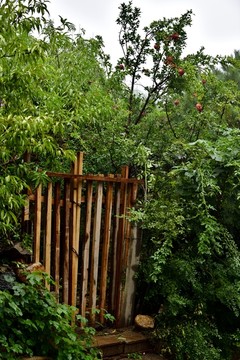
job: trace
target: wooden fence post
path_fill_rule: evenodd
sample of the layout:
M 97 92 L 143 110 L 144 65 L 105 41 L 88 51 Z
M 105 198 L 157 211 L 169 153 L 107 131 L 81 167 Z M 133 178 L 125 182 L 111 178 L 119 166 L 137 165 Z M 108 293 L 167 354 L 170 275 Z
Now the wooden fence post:
M 44 264 L 45 272 L 49 274 L 49 276 L 51 272 L 50 269 L 51 271 L 50 265 L 51 267 L 51 241 L 52 219 L 52 182 L 49 182 L 48 185 L 47 189 L 46 202 L 46 228 L 45 232 L 44 253 Z M 48 289 L 50 289 L 50 284 L 47 283 L 45 284 Z
M 120 192 L 121 201 L 120 204 L 120 213 L 119 226 L 117 240 L 117 257 L 116 272 L 114 302 L 114 306 L 116 322 L 116 326 L 119 327 L 121 319 L 120 318 L 122 291 L 124 284 L 125 279 L 125 275 L 123 272 L 124 268 L 123 265 L 124 258 L 124 254 L 125 222 L 125 218 L 127 202 L 127 183 L 123 182 L 121 183 Z M 128 166 L 122 167 L 121 178 L 126 179 L 128 178 L 129 170 Z
M 135 301 L 136 287 L 136 280 L 134 276 L 136 273 L 137 267 L 139 263 L 140 251 L 140 240 L 138 237 L 138 229 L 137 224 L 131 224 L 128 220 L 126 235 L 126 245 L 124 266 L 125 280 L 122 293 L 120 314 L 121 314 L 120 320 L 120 324 L 127 326 L 133 324 L 134 316 Z M 131 184 L 131 190 L 128 195 L 128 207 L 132 208 L 136 202 L 137 196 L 138 184 Z
M 92 180 L 87 182 L 86 201 L 86 211 L 85 230 L 83 246 L 82 267 L 82 286 L 81 290 L 80 303 L 81 315 L 86 318 L 87 293 L 88 291 L 89 267 L 90 248 L 91 228 L 92 212 L 93 190 L 93 184 Z
M 99 256 L 100 244 L 101 222 L 102 207 L 103 191 L 103 182 L 98 182 L 97 187 L 96 197 L 94 210 L 93 231 L 92 245 L 91 260 L 90 283 L 90 294 L 89 299 L 90 317 L 90 321 L 93 326 L 95 324 L 97 297 L 98 273 Z M 104 175 L 99 175 L 102 176 Z
M 111 268 L 111 277 L 112 277 L 110 285 L 110 295 L 111 293 L 110 300 L 109 309 L 113 315 L 114 313 L 115 315 L 115 294 L 117 290 L 116 287 L 116 271 L 118 262 L 117 258 L 118 258 L 117 250 L 118 236 L 119 229 L 120 213 L 120 204 L 121 200 L 120 183 L 116 183 L 115 185 L 114 198 L 114 209 L 113 230 L 112 241 L 112 245 Z M 116 177 L 120 177 L 119 175 Z
M 80 230 L 81 203 L 82 191 L 82 180 L 78 178 L 73 180 L 72 185 L 72 224 L 71 235 L 70 258 L 70 277 L 69 302 L 70 305 L 76 306 L 77 302 L 77 291 L 78 269 L 79 252 Z M 83 153 L 79 152 L 77 155 L 77 159 L 74 163 L 74 167 L 73 172 L 76 175 L 82 175 L 83 165 Z
M 36 190 L 35 197 L 35 209 L 34 228 L 34 240 L 33 249 L 34 247 L 33 256 L 33 262 L 40 262 L 40 248 L 41 224 L 41 212 L 42 214 L 41 207 L 41 206 L 42 186 L 40 183 Z
M 62 270 L 63 284 L 63 302 L 67 304 L 68 304 L 69 298 L 69 251 L 70 229 L 70 183 L 69 179 L 65 179 L 64 190 L 64 233 L 63 254 L 63 266 Z
M 108 261 L 110 241 L 111 223 L 112 214 L 113 196 L 113 183 L 109 182 L 107 186 L 107 191 L 105 201 L 105 211 L 104 228 L 103 241 L 102 250 L 101 267 L 100 290 L 100 323 L 104 324 L 104 312 L 106 305 L 107 278 L 108 274 Z M 110 174 L 109 177 L 114 177 L 114 175 Z
M 55 290 L 56 294 L 59 299 L 60 275 L 60 233 L 61 221 L 60 212 L 61 192 L 61 186 L 59 181 L 55 185 L 54 209 L 54 231 L 53 235 L 54 251 L 54 270 Z

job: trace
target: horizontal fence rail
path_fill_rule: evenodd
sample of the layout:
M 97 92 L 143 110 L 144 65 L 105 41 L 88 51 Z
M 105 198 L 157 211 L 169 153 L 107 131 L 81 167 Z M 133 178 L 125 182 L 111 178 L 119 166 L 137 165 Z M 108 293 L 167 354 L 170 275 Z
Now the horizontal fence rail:
M 106 310 L 114 316 L 117 327 L 131 325 L 133 320 L 135 287 L 134 272 L 139 259 L 140 238 L 136 224 L 129 221 L 128 216 L 131 209 L 136 203 L 140 180 L 128 178 L 128 167 L 123 167 L 120 175 L 83 175 L 83 154 L 79 153 L 70 174 L 47 172 L 47 175 L 53 180 L 45 187 L 39 185 L 35 192 L 28 195 L 28 201 L 24 210 L 24 219 L 23 224 L 26 231 L 33 236 L 33 262 L 43 262 L 46 272 L 52 276 L 55 283 L 54 290 L 59 301 L 75 306 L 81 315 L 88 318 L 91 325 L 95 326 L 97 322 L 104 323 Z

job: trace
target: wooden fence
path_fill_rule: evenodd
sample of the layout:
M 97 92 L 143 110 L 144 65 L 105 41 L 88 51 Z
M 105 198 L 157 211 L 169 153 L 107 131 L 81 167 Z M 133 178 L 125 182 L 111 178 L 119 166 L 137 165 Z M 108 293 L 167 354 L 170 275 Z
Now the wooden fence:
M 105 319 L 104 315 L 106 310 L 116 318 L 116 327 L 132 325 L 134 313 L 135 283 L 134 277 L 139 256 L 140 239 L 136 225 L 128 221 L 127 215 L 136 202 L 139 180 L 128 178 L 128 167 L 123 167 L 120 175 L 83 175 L 83 154 L 79 152 L 71 173 L 47 173 L 52 180 L 44 190 L 40 184 L 33 194 L 29 194 L 28 201 L 24 211 L 24 225 L 33 235 L 33 262 L 43 262 L 46 272 L 52 276 L 55 281 L 54 289 L 60 301 L 77 307 L 82 316 L 89 318 L 90 324 L 94 326 L 97 322 L 104 323 Z

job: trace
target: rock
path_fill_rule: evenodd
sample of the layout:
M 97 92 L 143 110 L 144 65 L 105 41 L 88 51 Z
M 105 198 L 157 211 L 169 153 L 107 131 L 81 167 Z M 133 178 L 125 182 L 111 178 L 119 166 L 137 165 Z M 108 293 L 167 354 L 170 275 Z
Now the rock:
M 137 328 L 144 329 L 153 329 L 155 325 L 154 320 L 154 318 L 148 315 L 140 315 L 140 314 L 135 317 L 135 325 Z
M 22 248 L 21 243 L 17 243 L 1 251 L 0 252 L 0 259 L 6 259 L 10 261 L 24 261 L 25 263 L 29 263 L 31 258 L 31 254 L 26 250 Z
M 17 275 L 18 280 L 25 283 L 27 279 L 27 273 L 40 272 L 44 272 L 45 270 L 43 265 L 39 262 L 31 264 L 29 266 L 25 267 L 20 267 L 15 269 L 16 277 Z

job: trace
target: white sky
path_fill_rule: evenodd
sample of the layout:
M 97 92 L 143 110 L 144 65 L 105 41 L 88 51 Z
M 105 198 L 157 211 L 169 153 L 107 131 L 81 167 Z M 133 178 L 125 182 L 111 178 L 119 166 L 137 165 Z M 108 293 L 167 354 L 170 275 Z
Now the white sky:
M 188 39 L 186 53 L 195 53 L 201 46 L 205 46 L 205 53 L 213 56 L 220 55 L 229 55 L 233 54 L 234 50 L 240 50 L 240 0 L 133 0 L 133 5 L 139 7 L 142 13 L 141 18 L 141 29 L 145 26 L 149 25 L 152 21 L 171 17 L 178 17 L 188 10 L 192 9 L 194 14 L 192 26 L 188 28 Z M 118 40 L 118 36 L 119 26 L 115 23 L 119 13 L 119 7 L 122 2 L 128 3 L 129 0 L 50 0 L 49 9 L 52 18 L 57 21 L 59 15 L 66 18 L 76 26 L 77 30 L 82 28 L 86 30 L 86 37 L 93 37 L 97 35 L 102 35 L 105 46 L 105 52 L 109 54 L 114 65 L 118 57 L 122 56 L 121 49 Z

